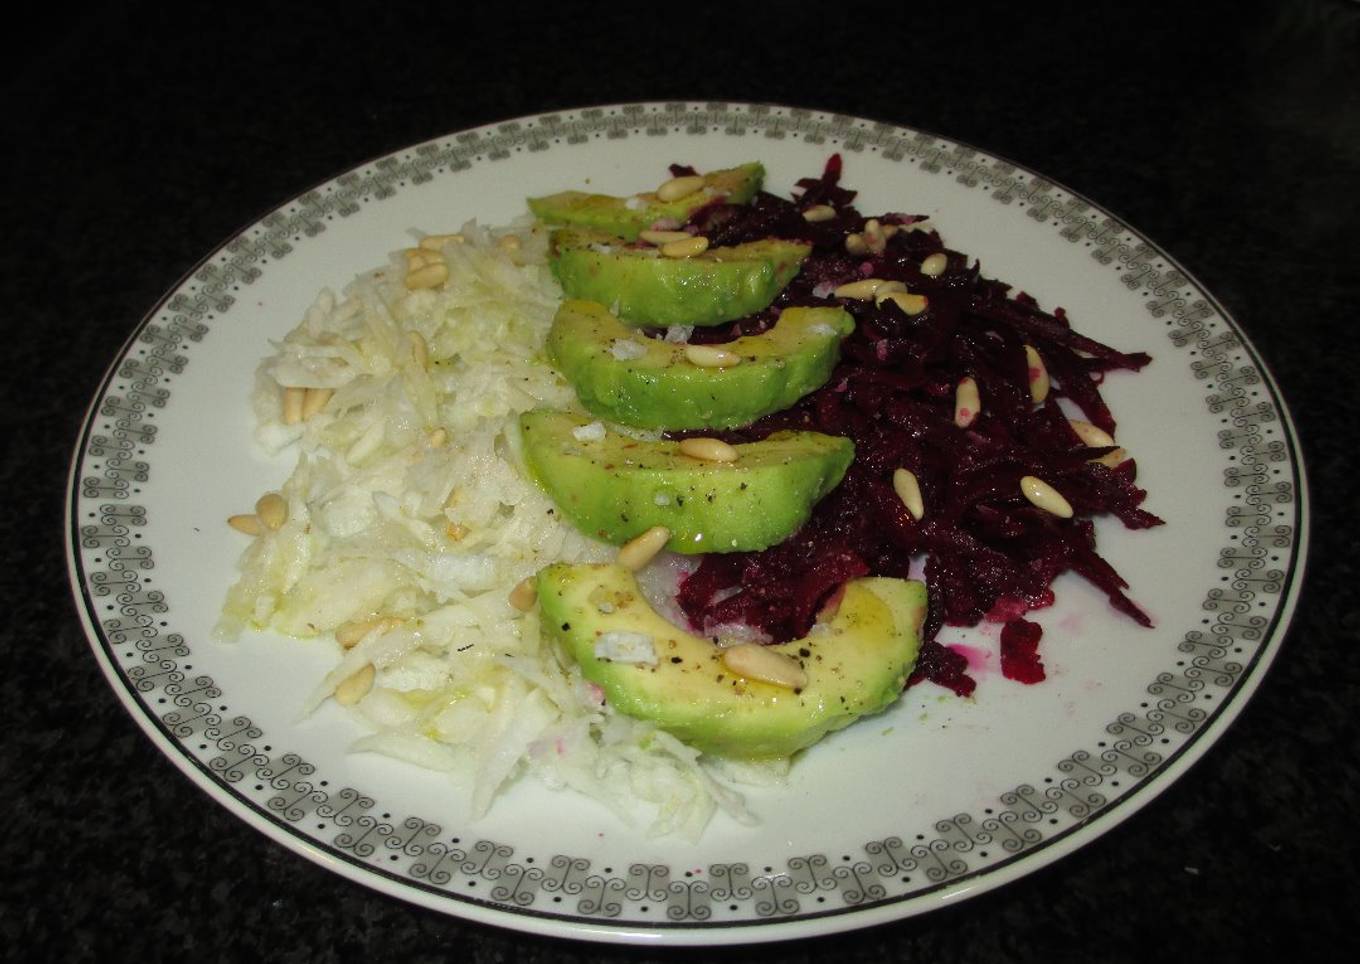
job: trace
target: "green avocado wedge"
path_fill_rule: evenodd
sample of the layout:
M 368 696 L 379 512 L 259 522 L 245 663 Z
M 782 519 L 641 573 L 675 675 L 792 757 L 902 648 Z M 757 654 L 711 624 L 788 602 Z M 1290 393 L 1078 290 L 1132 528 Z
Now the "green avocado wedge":
M 573 299 L 564 301 L 556 314 L 546 345 L 549 360 L 570 381 L 586 410 L 616 423 L 640 428 L 675 430 L 740 427 L 793 405 L 798 399 L 822 386 L 830 377 L 839 358 L 840 343 L 855 329 L 852 317 L 841 308 L 787 308 L 769 331 L 713 346 L 737 355 L 741 362 L 726 368 L 699 367 L 687 359 L 686 345 L 651 339 L 625 325 L 601 303 Z
M 567 297 L 608 304 L 622 321 L 638 325 L 667 326 L 675 325 L 710 326 L 738 319 L 765 309 L 792 280 L 811 251 L 811 245 L 772 239 L 710 249 L 689 258 L 663 257 L 657 247 L 632 247 L 622 238 L 580 229 L 555 230 L 550 241 L 550 265 Z
M 704 175 L 705 183 L 699 191 L 673 201 L 661 201 L 653 191 L 626 198 L 576 191 L 566 191 L 551 195 L 527 199 L 530 210 L 540 221 L 555 225 L 575 225 L 598 230 L 633 241 L 639 233 L 659 221 L 685 222 L 697 209 L 717 201 L 735 204 L 747 203 L 762 188 L 765 172 L 763 165 L 757 161 L 733 168 L 714 171 Z
M 896 702 L 914 665 L 919 646 L 919 630 L 926 611 L 926 590 L 921 582 L 879 577 L 849 581 L 834 615 L 824 615 L 806 638 L 768 647 L 802 664 L 808 683 L 798 691 L 735 675 L 724 663 L 721 649 L 709 640 L 681 630 L 660 616 L 641 594 L 633 574 L 618 564 L 582 565 L 555 564 L 540 571 L 536 580 L 544 633 L 554 637 L 579 666 L 584 677 L 602 688 L 608 703 L 623 714 L 647 720 L 704 753 L 746 759 L 788 757 L 862 717 L 880 712 Z M 610 633 L 630 634 L 632 642 L 648 637 L 654 662 L 621 662 L 596 653 L 609 653 Z
M 672 533 L 666 547 L 680 553 L 756 551 L 781 542 L 805 523 L 814 504 L 837 486 L 854 457 L 850 439 L 810 432 L 778 432 L 761 441 L 734 446 L 739 456 L 734 462 L 705 461 L 683 454 L 677 441 L 644 441 L 610 431 L 579 416 L 541 410 L 522 414 L 519 421 L 523 458 L 532 475 L 554 500 L 562 514 L 587 536 L 620 545 L 653 527 L 664 526 Z

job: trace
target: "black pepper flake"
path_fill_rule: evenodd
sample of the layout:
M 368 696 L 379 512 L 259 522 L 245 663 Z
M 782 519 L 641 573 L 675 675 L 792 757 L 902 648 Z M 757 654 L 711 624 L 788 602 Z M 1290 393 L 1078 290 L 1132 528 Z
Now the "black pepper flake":
M 670 658 L 670 662 L 674 664 L 679 664 L 683 662 L 683 658 L 678 656 L 674 656 Z
M 562 631 L 569 631 L 571 627 L 569 622 L 563 622 L 561 626 Z
M 748 487 L 748 482 L 741 482 L 739 486 L 740 490 L 745 491 Z
M 798 655 L 806 659 L 812 655 L 812 651 L 805 646 L 802 649 L 798 650 Z

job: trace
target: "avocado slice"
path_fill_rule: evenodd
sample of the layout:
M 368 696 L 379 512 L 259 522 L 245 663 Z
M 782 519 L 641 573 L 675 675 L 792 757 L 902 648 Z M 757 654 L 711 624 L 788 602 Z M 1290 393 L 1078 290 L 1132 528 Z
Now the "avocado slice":
M 706 461 L 681 454 L 679 441 L 644 441 L 610 431 L 579 416 L 541 410 L 522 414 L 519 421 L 524 459 L 530 471 L 568 519 L 587 535 L 619 545 L 660 524 L 672 532 L 667 548 L 680 553 L 756 551 L 781 542 L 806 521 L 813 505 L 839 483 L 854 456 L 850 439 L 810 432 L 779 432 L 761 441 L 734 446 L 739 456 L 735 462 Z
M 752 162 L 733 168 L 714 171 L 704 175 L 705 183 L 701 189 L 680 199 L 668 202 L 660 201 L 652 191 L 625 198 L 571 190 L 528 199 L 528 207 L 538 219 L 549 224 L 567 224 L 596 229 L 631 241 L 657 221 L 668 220 L 684 223 L 694 211 L 716 201 L 737 204 L 747 203 L 761 188 L 765 173 L 762 163 Z
M 553 233 L 550 244 L 551 269 L 568 297 L 609 304 L 621 320 L 639 325 L 669 326 L 678 325 L 710 326 L 737 319 L 765 309 L 794 277 L 812 249 L 808 244 L 772 239 L 709 249 L 696 256 L 684 258 L 664 257 L 656 247 L 632 247 L 622 238 L 583 229 L 561 229 Z
M 838 360 L 840 342 L 854 330 L 853 318 L 841 308 L 785 308 L 774 327 L 764 333 L 713 346 L 740 356 L 740 363 L 728 368 L 704 368 L 687 361 L 684 345 L 648 338 L 628 327 L 599 302 L 569 299 L 560 306 L 547 339 L 548 358 L 572 383 L 583 405 L 591 412 L 616 423 L 641 428 L 669 430 L 742 427 L 767 414 L 782 410 L 827 382 Z
M 849 581 L 835 615 L 820 620 L 806 638 L 769 647 L 801 663 L 808 683 L 799 691 L 735 676 L 722 662 L 722 650 L 709 640 L 681 630 L 660 616 L 641 594 L 632 572 L 616 564 L 592 565 L 555 564 L 542 570 L 536 578 L 544 631 L 558 640 L 579 666 L 584 677 L 602 687 L 609 704 L 622 713 L 649 721 L 703 752 L 737 758 L 787 757 L 861 717 L 882 711 L 897 700 L 914 665 L 919 645 L 919 630 L 926 611 L 926 589 L 921 582 L 879 577 Z M 607 632 L 649 638 L 656 663 L 612 661 L 597 655 L 597 644 Z

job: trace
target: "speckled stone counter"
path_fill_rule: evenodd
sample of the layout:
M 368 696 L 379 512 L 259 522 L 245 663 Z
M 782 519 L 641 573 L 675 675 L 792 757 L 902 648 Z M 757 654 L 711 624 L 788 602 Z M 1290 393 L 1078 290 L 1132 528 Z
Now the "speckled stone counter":
M 0 955 L 18 960 L 613 960 L 693 958 L 695 952 L 588 945 L 533 937 L 444 917 L 355 885 L 270 841 L 211 800 L 164 759 L 126 713 L 99 672 L 74 611 L 64 565 L 62 518 L 67 466 L 86 404 L 119 346 L 163 292 L 226 236 L 299 191 L 359 162 L 444 133 L 511 117 L 597 103 L 674 99 L 787 103 L 921 127 L 1015 159 L 1096 200 L 1164 246 L 1228 307 L 1272 368 L 1299 427 L 1313 495 L 1312 555 L 1298 615 L 1280 658 L 1241 717 L 1209 754 L 1167 792 L 1094 843 L 1017 883 L 921 917 L 839 936 L 715 953 L 721 959 L 809 961 L 1242 959 L 1252 951 L 1303 958 L 1356 945 L 1352 919 L 1360 898 L 1356 835 L 1360 612 L 1355 585 L 1356 318 L 1360 284 L 1360 6 L 1339 0 L 1292 3 L 1085 5 L 911 7 L 825 22 L 834 9 L 708 13 L 682 31 L 652 24 L 650 13 L 383 5 L 366 12 L 291 15 L 220 7 L 199 15 L 137 2 L 78 17 L 54 10 L 12 41 L 6 73 L 5 318 L 4 490 L 7 495 L 0 756 L 4 824 Z

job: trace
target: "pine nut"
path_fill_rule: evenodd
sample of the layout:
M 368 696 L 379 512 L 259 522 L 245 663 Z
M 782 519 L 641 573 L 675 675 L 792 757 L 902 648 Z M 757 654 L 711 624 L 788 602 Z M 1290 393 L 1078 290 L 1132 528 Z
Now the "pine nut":
M 660 250 L 663 256 L 678 259 L 691 257 L 702 253 L 708 249 L 709 241 L 705 236 L 693 236 L 681 240 L 671 241 L 660 246 Z
M 958 427 L 965 428 L 971 425 L 980 412 L 981 407 L 978 387 L 976 381 L 970 376 L 965 376 L 959 383 L 956 389 L 954 421 Z
M 281 495 L 275 492 L 270 492 L 260 497 L 255 506 L 256 514 L 265 527 L 271 530 L 278 530 L 286 523 L 288 516 L 288 504 Z
M 656 230 L 644 230 L 639 233 L 639 239 L 653 245 L 658 246 L 677 241 L 683 241 L 688 239 L 692 236 L 686 231 Z
M 335 689 L 334 696 L 337 703 L 344 706 L 354 705 L 372 689 L 376 673 L 374 666 L 370 663 L 339 684 Z
M 844 245 L 848 253 L 859 256 L 869 252 L 869 246 L 861 234 L 848 234 L 845 240 Z
M 919 521 L 923 518 L 924 512 L 923 498 L 917 478 L 911 471 L 904 468 L 898 468 L 893 475 L 893 486 L 896 493 L 914 519 Z
M 407 336 L 411 347 L 413 357 L 417 365 L 424 370 L 428 370 L 430 361 L 428 345 L 422 334 L 417 331 L 410 331 Z
M 1112 468 L 1117 466 L 1129 457 L 1125 449 L 1119 447 L 1096 459 L 1090 460 Z
M 230 527 L 238 531 L 251 536 L 261 535 L 263 528 L 257 515 L 251 514 L 237 514 L 229 517 L 227 522 Z
M 448 432 L 442 426 L 433 430 L 429 435 L 427 439 L 427 444 L 432 448 L 440 448 L 447 444 L 448 440 Z
M 299 424 L 303 419 L 303 410 L 306 389 L 299 387 L 287 387 L 282 390 L 282 419 L 285 425 Z
M 1026 499 L 1039 508 L 1061 518 L 1072 518 L 1073 509 L 1069 502 L 1052 486 L 1035 476 L 1025 476 L 1020 481 L 1020 489 Z
M 376 631 L 383 634 L 401 624 L 401 620 L 393 617 L 372 617 L 374 618 L 350 620 L 335 628 L 334 634 L 337 642 L 345 649 L 351 649 L 371 633 Z
M 466 238 L 460 233 L 448 234 L 429 235 L 419 240 L 419 247 L 428 250 L 439 251 L 447 244 L 465 244 Z
M 920 270 L 923 275 L 930 277 L 937 277 L 944 273 L 948 265 L 948 261 L 947 256 L 943 253 L 937 252 L 928 256 L 921 262 Z
M 876 278 L 869 278 L 843 284 L 833 290 L 833 296 L 861 300 L 868 300 L 875 297 L 880 292 L 885 293 L 893 291 L 907 291 L 906 286 L 900 282 Z
M 672 178 L 661 185 L 655 192 L 657 199 L 663 202 L 675 201 L 689 196 L 702 188 L 705 183 L 705 177 L 698 175 L 691 175 Z
M 766 683 L 794 690 L 801 690 L 808 684 L 807 673 L 797 661 L 786 655 L 758 644 L 744 643 L 724 649 L 721 660 L 728 670 L 747 679 Z
M 1069 423 L 1072 429 L 1087 447 L 1107 447 L 1115 444 L 1115 439 L 1103 430 L 1088 421 L 1073 419 L 1069 419 Z
M 685 358 L 693 365 L 703 368 L 725 368 L 735 366 L 741 362 L 741 356 L 722 349 L 706 345 L 687 345 L 684 350 Z
M 822 222 L 836 218 L 836 211 L 832 206 L 823 204 L 824 205 L 816 205 L 805 210 L 802 215 L 805 220 L 812 223 Z
M 915 316 L 925 311 L 929 303 L 925 295 L 909 293 L 902 291 L 890 291 L 876 298 L 876 305 L 880 305 L 885 301 L 889 301 L 896 305 L 908 316 Z
M 864 234 L 866 242 L 872 250 L 879 252 L 883 249 L 884 245 L 898 230 L 898 226 L 890 224 L 885 225 L 876 219 L 870 219 L 865 223 Z
M 448 267 L 442 260 L 428 264 L 408 272 L 405 279 L 405 286 L 411 291 L 432 288 L 442 285 L 448 279 Z
M 1044 361 L 1036 349 L 1032 346 L 1026 344 L 1025 351 L 1031 399 L 1036 403 L 1042 403 L 1047 397 L 1050 391 L 1051 383 Z
M 466 525 L 451 521 L 446 524 L 445 531 L 446 536 L 452 541 L 457 542 L 465 538 L 471 531 Z
M 681 453 L 690 457 L 706 461 L 727 463 L 736 461 L 739 457 L 739 451 L 731 445 L 718 439 L 710 438 L 689 438 L 680 442 L 679 449 Z
M 641 569 L 662 550 L 670 538 L 670 530 L 663 526 L 654 526 L 623 545 L 620 549 L 617 558 L 619 564 L 632 571 L 637 571 Z
M 534 608 L 537 600 L 536 582 L 534 577 L 527 577 L 516 585 L 509 594 L 508 600 L 511 606 L 520 611 L 527 612 Z
M 443 258 L 439 251 L 427 248 L 418 247 L 409 249 L 404 249 L 403 253 L 406 257 L 408 270 L 415 270 L 436 263 L 443 263 Z
M 334 394 L 334 390 L 327 388 L 309 388 L 305 390 L 302 408 L 302 417 L 304 421 L 309 419 L 321 411 L 329 401 Z

